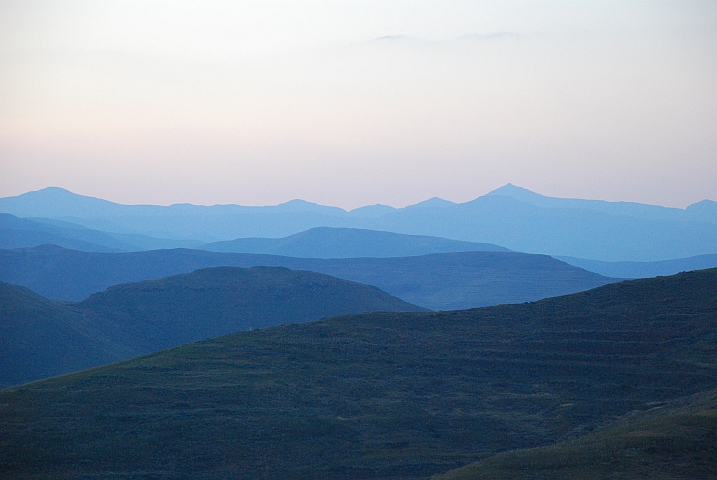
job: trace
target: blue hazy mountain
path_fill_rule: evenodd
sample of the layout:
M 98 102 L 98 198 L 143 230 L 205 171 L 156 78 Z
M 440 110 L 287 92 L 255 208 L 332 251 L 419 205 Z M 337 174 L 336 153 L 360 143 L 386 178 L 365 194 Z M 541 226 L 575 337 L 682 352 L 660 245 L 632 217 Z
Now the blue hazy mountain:
M 607 261 L 655 261 L 717 253 L 717 203 L 706 200 L 682 209 L 625 202 L 611 202 L 546 197 L 509 184 L 470 202 L 457 204 L 436 198 L 400 209 L 376 205 L 348 211 L 298 200 L 275 206 L 251 207 L 232 205 L 201 206 L 182 204 L 168 206 L 122 205 L 90 197 L 80 196 L 59 188 L 50 188 L 0 200 L 0 211 L 23 217 L 41 217 L 59 219 L 106 232 L 144 235 L 169 239 L 193 240 L 206 243 L 244 238 L 281 238 L 316 227 L 337 227 L 367 229 L 414 235 L 434 236 L 463 241 L 501 245 L 511 250 Z
M 343 216 L 349 221 L 346 211 L 336 207 L 328 207 L 301 200 L 293 200 L 280 205 L 261 207 L 230 205 L 203 206 L 187 204 L 178 204 L 167 206 L 145 205 L 123 205 L 91 197 L 78 195 L 61 188 L 50 187 L 41 190 L 0 199 L 0 211 L 23 217 L 42 217 L 68 221 L 85 227 L 113 233 L 138 234 L 159 238 L 189 240 L 198 243 L 228 240 L 250 236 L 277 237 L 289 235 L 317 226 L 352 226 L 340 224 Z M 333 225 L 331 220 L 336 220 L 339 224 Z
M 610 202 L 606 201 L 548 197 L 511 184 L 507 184 L 487 194 L 489 196 L 505 196 L 534 206 L 548 208 L 592 210 L 624 216 L 660 220 L 685 220 L 685 210 L 673 208 L 629 202 Z
M 9 249 L 31 247 L 47 244 L 52 244 L 75 249 L 92 252 L 114 252 L 197 246 L 197 242 L 154 238 L 137 234 L 127 234 L 109 233 L 87 228 L 79 225 L 64 221 L 42 218 L 20 218 L 10 214 L 0 213 L 0 248 Z
M 473 201 L 445 208 L 428 208 L 412 211 L 406 209 L 374 219 L 371 224 L 374 229 L 497 244 L 515 251 L 567 256 L 608 261 L 651 261 L 717 253 L 717 224 L 704 221 L 696 222 L 684 214 L 682 219 L 671 219 L 672 213 L 665 213 L 664 218 L 648 218 L 644 213 L 638 216 L 567 205 L 563 208 L 533 205 L 509 196 L 488 194 Z
M 674 275 L 681 272 L 713 268 L 717 267 L 717 254 L 703 255 L 686 258 L 651 262 L 608 262 L 567 257 L 557 257 L 561 260 L 571 265 L 593 272 L 610 277 L 623 278 L 645 278 Z
M 506 303 L 518 303 L 585 290 L 616 281 L 581 269 L 544 255 L 534 255 L 511 252 L 465 252 L 391 258 L 311 259 L 252 254 L 221 253 L 186 249 L 160 250 L 129 253 L 101 253 L 83 252 L 46 245 L 41 247 L 12 250 L 0 250 L 0 280 L 24 286 L 48 298 L 77 301 L 116 284 L 160 278 L 214 266 L 278 266 L 327 274 L 336 277 L 375 286 L 410 303 L 434 310 L 458 309 Z
M 704 200 L 691 205 L 686 208 L 686 213 L 696 221 L 703 221 L 717 223 L 717 202 L 710 200 Z
M 360 207 L 352 210 L 348 212 L 348 215 L 352 217 L 367 217 L 372 218 L 379 217 L 385 214 L 394 212 L 398 209 L 390 206 L 379 204 L 375 204 L 377 205 L 372 205 Z
M 433 253 L 442 253 L 476 251 L 509 251 L 506 248 L 491 244 L 457 241 L 437 237 L 400 234 L 370 230 L 346 228 L 318 227 L 279 239 L 263 238 L 248 238 L 207 244 L 199 247 L 203 250 L 219 252 L 248 253 L 256 253 L 309 258 L 396 257 L 423 255 Z

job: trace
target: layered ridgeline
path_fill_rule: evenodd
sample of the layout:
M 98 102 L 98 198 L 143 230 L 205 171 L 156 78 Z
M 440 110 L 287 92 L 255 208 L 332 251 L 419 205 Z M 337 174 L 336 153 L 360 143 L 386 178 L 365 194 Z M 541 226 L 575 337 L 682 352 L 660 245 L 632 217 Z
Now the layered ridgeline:
M 585 290 L 616 281 L 569 265 L 547 256 L 504 252 L 468 252 L 396 258 L 306 259 L 264 255 L 232 254 L 180 249 L 116 254 L 88 253 L 47 246 L 0 252 L 0 280 L 25 286 L 47 297 L 77 301 L 115 284 L 162 277 L 206 267 L 223 265 L 245 267 L 260 265 L 277 266 L 318 272 L 375 286 L 406 301 L 434 310 L 460 309 L 504 303 L 518 303 Z
M 166 239 L 137 234 L 110 233 L 88 228 L 65 221 L 45 218 L 26 219 L 0 212 L 0 248 L 6 249 L 25 248 L 49 244 L 90 252 L 131 252 L 165 248 L 177 248 L 194 247 L 217 252 L 254 253 L 314 258 L 387 257 L 395 257 L 436 253 L 472 251 L 510 251 L 506 248 L 491 244 L 468 242 L 428 236 L 410 235 L 361 229 L 318 227 L 282 238 L 246 238 L 206 244 L 198 240 Z
M 652 279 L 621 282 L 578 294 L 526 304 L 441 313 L 378 313 L 343 317 L 234 334 L 79 373 L 0 391 L 0 467 L 8 478 L 34 475 L 48 478 L 108 474 L 119 476 L 219 478 L 425 478 L 510 450 L 539 447 L 582 438 L 614 424 L 616 417 L 649 410 L 669 401 L 717 388 L 717 269 Z M 687 461 L 697 461 L 689 449 L 696 443 L 676 435 L 669 446 Z M 602 477 L 619 477 L 621 467 L 608 462 L 594 467 L 603 469 Z M 638 444 L 648 452 L 663 447 L 646 436 Z M 713 455 L 699 459 L 715 464 Z
M 581 259 L 570 257 L 557 257 L 562 261 L 574 266 L 609 277 L 632 279 L 633 278 L 648 278 L 658 276 L 667 276 L 686 271 L 713 268 L 717 267 L 717 254 L 711 254 L 677 259 L 649 262 L 609 262 Z
M 255 267 L 248 269 L 229 267 L 216 267 L 156 280 L 118 285 L 96 294 L 77 304 L 58 305 L 24 288 L 0 283 L 0 329 L 3 335 L 0 344 L 0 385 L 11 385 L 100 365 L 191 342 L 239 331 L 313 320 L 335 315 L 376 311 L 423 311 L 376 288 L 312 272 L 296 271 L 278 267 Z
M 318 227 L 282 238 L 275 239 L 265 238 L 247 238 L 206 244 L 198 248 L 205 250 L 219 252 L 248 253 L 268 254 L 294 257 L 315 258 L 400 257 L 423 255 L 427 254 L 478 251 L 508 251 L 508 249 L 492 244 L 459 241 L 436 237 L 415 235 L 408 235 L 363 229 Z
M 56 219 L 107 232 L 142 235 L 175 240 L 181 239 L 206 243 L 252 237 L 276 238 L 294 234 L 316 227 L 345 227 L 440 237 L 464 241 L 495 244 L 517 251 L 610 261 L 654 261 L 717 253 L 717 203 L 707 199 L 683 209 L 669 208 L 625 202 L 610 202 L 546 197 L 512 185 L 507 185 L 467 203 L 458 204 L 436 198 L 400 209 L 379 205 L 364 207 L 351 211 L 295 200 L 278 206 L 248 207 L 233 205 L 200 206 L 184 204 L 168 206 L 122 205 L 53 188 L 0 199 L 0 211 L 22 217 L 43 217 Z
M 0 214 L 0 249 L 24 248 L 51 244 L 86 252 L 133 252 L 164 248 L 193 247 L 216 252 L 253 253 L 308 258 L 397 257 L 442 253 L 474 251 L 509 251 L 503 247 L 492 244 L 459 241 L 436 237 L 395 233 L 351 228 L 318 227 L 282 238 L 247 238 L 204 244 L 198 241 L 159 239 L 137 234 L 123 234 L 102 232 L 59 220 L 19 218 L 9 214 Z M 685 271 L 717 267 L 717 253 L 677 259 L 647 262 L 624 261 L 620 262 L 610 262 L 569 257 L 556 257 L 568 264 L 609 277 L 622 278 L 646 278 L 661 275 L 670 275 Z M 477 305 L 462 305 L 466 307 Z
M 0 213 L 0 248 L 6 249 L 23 248 L 48 244 L 52 244 L 84 251 L 97 252 L 110 252 L 137 251 L 164 248 L 177 248 L 197 246 L 203 242 L 184 240 L 174 240 L 155 238 L 137 234 L 110 233 L 87 228 L 73 223 L 43 218 L 27 219 L 4 213 Z
M 473 251 L 509 251 L 503 247 L 492 244 L 459 241 L 436 237 L 395 233 L 351 228 L 318 227 L 282 238 L 247 238 L 203 244 L 199 241 L 159 239 L 137 234 L 123 234 L 102 232 L 59 220 L 19 218 L 9 214 L 0 214 L 0 249 L 24 248 L 50 244 L 87 252 L 131 252 L 165 248 L 194 247 L 209 251 L 221 252 L 266 254 L 307 258 L 396 257 L 424 255 L 428 254 Z M 717 267 L 717 253 L 677 259 L 647 262 L 624 261 L 620 262 L 611 262 L 559 256 L 560 261 L 609 277 L 622 278 L 646 278 L 661 275 L 670 275 L 684 271 Z

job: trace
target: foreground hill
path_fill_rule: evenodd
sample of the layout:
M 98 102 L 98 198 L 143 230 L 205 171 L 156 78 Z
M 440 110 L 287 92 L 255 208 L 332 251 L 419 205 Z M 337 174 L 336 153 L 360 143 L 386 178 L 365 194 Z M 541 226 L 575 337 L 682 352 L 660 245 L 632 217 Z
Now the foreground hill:
M 275 267 L 255 267 L 248 269 L 229 267 L 216 267 L 161 279 L 114 286 L 77 304 L 61 305 L 51 302 L 24 288 L 0 283 L 0 385 L 7 386 L 100 365 L 199 340 L 244 330 L 307 321 L 340 314 L 380 311 L 419 311 L 423 309 L 407 303 L 376 288 L 311 272 L 296 271 Z
M 253 207 L 234 205 L 201 206 L 185 204 L 166 206 L 138 205 L 122 205 L 76 194 L 59 188 L 51 188 L 0 199 L 0 211 L 23 217 L 51 217 L 103 231 L 172 239 L 195 240 L 207 243 L 251 237 L 277 238 L 295 234 L 315 227 L 338 227 L 376 230 L 404 234 L 440 237 L 468 242 L 491 243 L 516 251 L 609 261 L 653 261 L 717 253 L 717 202 L 706 200 L 682 209 L 623 202 L 610 202 L 546 197 L 512 185 L 506 185 L 484 196 L 459 204 L 435 198 L 400 209 L 383 206 L 369 206 L 351 211 L 295 200 L 277 206 Z
M 655 407 L 647 411 L 627 416 L 601 432 L 546 447 L 506 452 L 432 478 L 436 480 L 521 480 L 550 478 L 556 480 L 591 480 L 599 478 L 627 478 L 637 480 L 665 479 L 700 479 L 717 478 L 717 389 Z
M 509 251 L 506 248 L 491 244 L 460 241 L 428 236 L 406 235 L 388 232 L 350 228 L 319 227 L 282 238 L 245 238 L 228 241 L 212 243 L 201 246 L 202 250 L 239 253 L 255 253 L 308 258 L 402 257 L 423 255 L 427 254 L 475 251 Z
M 518 303 L 585 290 L 616 281 L 569 265 L 547 256 L 523 254 L 512 252 L 467 252 L 396 258 L 306 259 L 265 255 L 220 253 L 183 249 L 114 254 L 103 254 L 73 251 L 51 246 L 0 252 L 0 280 L 25 286 L 47 297 L 78 301 L 115 284 L 163 277 L 213 266 L 283 266 L 291 269 L 312 271 L 375 286 L 408 302 L 434 310 L 467 308 L 504 303 Z
M 545 446 L 579 437 L 610 424 L 616 416 L 652 408 L 658 403 L 717 388 L 717 321 L 717 269 L 651 279 L 624 282 L 573 295 L 526 304 L 437 313 L 380 313 L 357 315 L 240 333 L 176 348 L 120 363 L 0 391 L 0 467 L 9 478 L 33 475 L 49 478 L 89 475 L 214 478 L 420 478 L 447 471 L 507 450 Z

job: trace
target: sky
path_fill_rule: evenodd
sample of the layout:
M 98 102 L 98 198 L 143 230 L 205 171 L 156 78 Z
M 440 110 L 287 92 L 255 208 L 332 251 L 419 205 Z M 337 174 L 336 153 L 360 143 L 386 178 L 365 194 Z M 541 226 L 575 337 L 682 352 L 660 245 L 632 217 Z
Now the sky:
M 509 182 L 546 195 L 637 202 L 680 207 L 708 198 L 717 201 L 717 1 L 588 1 L 270 1 L 0 1 L 0 198 L 54 185 L 121 203 L 273 205 L 297 198 L 348 209 L 379 203 L 400 207 L 436 196 L 456 202 L 469 201 Z

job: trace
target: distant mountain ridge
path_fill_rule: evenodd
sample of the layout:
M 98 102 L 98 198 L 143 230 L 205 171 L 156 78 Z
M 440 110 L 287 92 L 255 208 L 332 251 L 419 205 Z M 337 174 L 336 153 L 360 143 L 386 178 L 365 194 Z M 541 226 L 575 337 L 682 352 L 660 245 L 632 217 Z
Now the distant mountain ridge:
M 209 251 L 240 253 L 254 253 L 309 258 L 344 258 L 373 257 L 377 258 L 413 256 L 435 253 L 448 253 L 468 251 L 510 251 L 506 248 L 491 244 L 458 241 L 436 237 L 400 234 L 361 229 L 318 227 L 279 239 L 259 238 L 249 238 L 205 244 L 198 248 Z
M 351 212 L 335 207 L 328 207 L 298 200 L 275 206 L 251 207 L 232 205 L 199 206 L 183 204 L 169 206 L 123 205 L 80 196 L 56 187 L 0 199 L 0 211 L 20 216 L 47 217 L 67 221 L 106 232 L 136 234 L 168 239 L 195 240 L 207 243 L 257 237 L 273 238 L 284 237 L 316 227 L 356 228 L 414 235 L 432 236 L 455 240 L 500 245 L 510 250 L 606 261 L 654 261 L 717 253 L 717 203 L 706 199 L 683 210 L 625 202 L 610 202 L 546 197 L 509 184 L 472 201 L 458 204 L 435 198 L 399 210 L 384 206 L 362 207 Z
M 673 275 L 681 272 L 713 268 L 717 267 L 717 254 L 703 255 L 679 259 L 649 262 L 606 262 L 568 257 L 555 257 L 558 259 L 574 266 L 609 277 L 631 279 Z
M 137 234 L 127 234 L 109 233 L 88 228 L 68 222 L 44 218 L 21 218 L 10 214 L 0 213 L 0 248 L 7 249 L 32 247 L 47 244 L 51 244 L 91 252 L 117 252 L 147 250 L 161 248 L 176 248 L 197 246 L 200 242 L 155 238 Z
M 358 229 L 318 227 L 283 238 L 251 238 L 205 244 L 195 241 L 162 239 L 136 234 L 107 233 L 64 221 L 44 218 L 22 218 L 9 214 L 0 213 L 0 249 L 26 248 L 49 244 L 90 252 L 125 252 L 142 251 L 166 248 L 183 248 L 192 247 L 210 251 L 242 253 L 255 253 L 314 258 L 385 257 L 395 257 L 465 251 L 509 251 L 497 245 L 457 241 L 437 237 L 409 235 Z
M 626 216 L 648 219 L 682 221 L 686 220 L 702 222 L 717 222 L 717 208 L 714 208 L 714 215 L 708 199 L 683 209 L 630 202 L 612 202 L 601 200 L 589 200 L 568 198 L 548 197 L 509 183 L 487 194 L 487 196 L 506 196 L 525 203 L 539 207 L 556 208 L 586 209 Z M 699 207 L 695 208 L 699 204 L 708 205 L 700 216 Z

